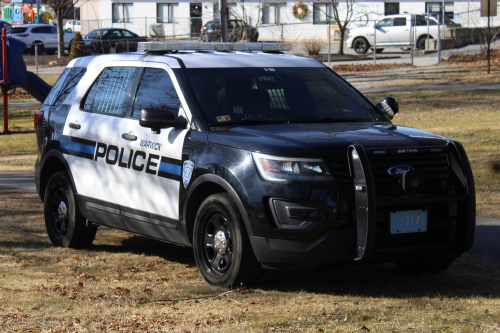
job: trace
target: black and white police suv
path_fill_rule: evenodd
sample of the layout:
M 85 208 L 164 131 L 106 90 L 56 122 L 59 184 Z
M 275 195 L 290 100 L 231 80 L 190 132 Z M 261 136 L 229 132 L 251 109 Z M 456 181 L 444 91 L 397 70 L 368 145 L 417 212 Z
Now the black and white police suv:
M 99 224 L 164 241 L 192 247 L 201 276 L 210 284 L 229 286 L 234 283 L 248 283 L 258 278 L 263 268 L 312 269 L 334 264 L 394 262 L 404 269 L 415 271 L 438 271 L 446 269 L 458 255 L 471 248 L 475 229 L 475 195 L 474 182 L 467 156 L 461 144 L 451 139 L 392 123 L 391 119 L 398 110 L 397 101 L 388 97 L 376 106 L 333 71 L 315 60 L 281 53 L 290 48 L 289 44 L 259 43 L 175 43 L 143 42 L 136 53 L 83 57 L 71 61 L 35 116 L 38 156 L 35 175 L 37 191 L 44 202 L 45 223 L 52 244 L 65 247 L 84 247 L 92 244 Z

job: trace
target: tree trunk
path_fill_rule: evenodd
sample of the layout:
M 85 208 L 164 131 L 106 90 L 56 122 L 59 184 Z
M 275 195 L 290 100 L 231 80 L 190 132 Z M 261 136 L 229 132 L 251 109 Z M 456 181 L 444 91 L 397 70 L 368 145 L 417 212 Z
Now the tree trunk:
M 56 11 L 57 24 L 58 44 L 58 58 L 60 58 L 64 56 L 64 43 L 63 18 L 63 10 L 60 10 Z
M 338 54 L 343 55 L 344 53 L 344 43 L 345 31 L 345 27 L 346 26 L 342 27 L 339 26 L 340 29 L 339 30 L 340 35 L 339 48 Z

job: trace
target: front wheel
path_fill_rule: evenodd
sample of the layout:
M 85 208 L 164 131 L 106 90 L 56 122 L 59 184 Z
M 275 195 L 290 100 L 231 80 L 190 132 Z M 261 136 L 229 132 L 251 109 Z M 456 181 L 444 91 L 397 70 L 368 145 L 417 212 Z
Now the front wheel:
M 359 37 L 353 41 L 353 47 L 354 51 L 358 54 L 364 54 L 368 51 L 369 47 L 369 43 L 368 42 L 365 38 Z
M 44 202 L 44 211 L 46 228 L 52 244 L 63 247 L 80 248 L 90 246 L 95 238 L 97 227 L 91 223 L 87 223 L 79 208 L 75 197 L 73 188 L 67 172 L 60 171 L 53 174 L 49 180 L 45 191 Z
M 197 214 L 194 227 L 194 254 L 199 271 L 206 282 L 212 285 L 227 286 L 235 286 L 241 283 L 249 284 L 259 279 L 262 269 L 255 257 L 241 217 L 235 203 L 227 193 L 213 194 L 202 202 Z

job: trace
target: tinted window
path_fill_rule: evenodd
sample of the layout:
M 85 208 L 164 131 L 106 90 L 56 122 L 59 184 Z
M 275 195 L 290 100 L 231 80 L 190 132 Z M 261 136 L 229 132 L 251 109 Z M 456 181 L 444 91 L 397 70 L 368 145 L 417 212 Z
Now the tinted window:
M 58 93 L 64 85 L 65 81 L 69 74 L 71 69 L 67 67 L 59 77 L 55 84 L 50 91 L 44 102 L 44 105 L 53 105 L 54 100 L 55 100 Z
M 394 18 L 393 22 L 393 26 L 406 26 L 406 18 Z
M 95 112 L 117 115 L 125 115 L 125 112 L 122 107 L 125 100 L 125 95 L 131 83 L 135 71 L 135 67 L 112 67 L 104 70 L 94 83 L 85 100 L 84 105 L 84 109 Z
M 57 34 L 57 28 L 55 27 L 50 27 L 50 32 L 53 34 Z
M 13 34 L 22 33 L 26 32 L 27 28 L 19 27 L 11 27 L 13 28 L 8 28 L 8 33 Z
M 34 33 L 43 33 L 44 31 L 43 32 L 43 27 L 36 27 L 32 29 L 31 32 Z
M 58 106 L 62 104 L 66 97 L 70 94 L 86 72 L 86 68 L 67 68 L 56 83 L 49 94 L 44 103 L 45 105 Z
M 173 110 L 177 116 L 181 104 L 172 82 L 167 72 L 164 69 L 148 68 L 145 70 L 139 86 L 133 111 L 133 118 L 139 118 L 141 110 L 145 108 L 166 109 Z
M 204 112 L 208 123 L 216 123 L 223 119 L 235 120 L 252 119 L 266 121 L 310 121 L 331 118 L 341 121 L 366 121 L 381 120 L 380 114 L 375 110 L 374 106 L 339 77 L 326 68 L 275 68 L 271 70 L 262 68 L 227 69 L 223 68 L 215 69 L 186 69 L 189 81 L 201 108 Z
M 122 34 L 120 30 L 113 30 L 111 36 L 111 38 L 121 38 L 122 36 Z
M 127 30 L 123 30 L 122 33 L 123 33 L 125 37 L 137 37 L 137 35 Z

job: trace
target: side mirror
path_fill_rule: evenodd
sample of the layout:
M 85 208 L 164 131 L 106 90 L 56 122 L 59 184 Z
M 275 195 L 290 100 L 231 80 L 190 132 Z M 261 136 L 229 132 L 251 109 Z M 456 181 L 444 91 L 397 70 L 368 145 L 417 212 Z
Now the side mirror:
M 181 117 L 176 118 L 174 113 L 171 108 L 146 108 L 141 111 L 139 122 L 140 126 L 145 127 L 151 128 L 154 134 L 159 134 L 162 128 L 167 128 L 172 127 L 181 129 L 185 129 L 187 126 L 187 121 L 185 118 Z
M 395 98 L 388 96 L 384 97 L 383 97 L 381 102 L 376 105 L 384 112 L 384 113 L 391 121 L 396 113 L 400 112 L 399 111 L 399 104 L 398 102 Z

